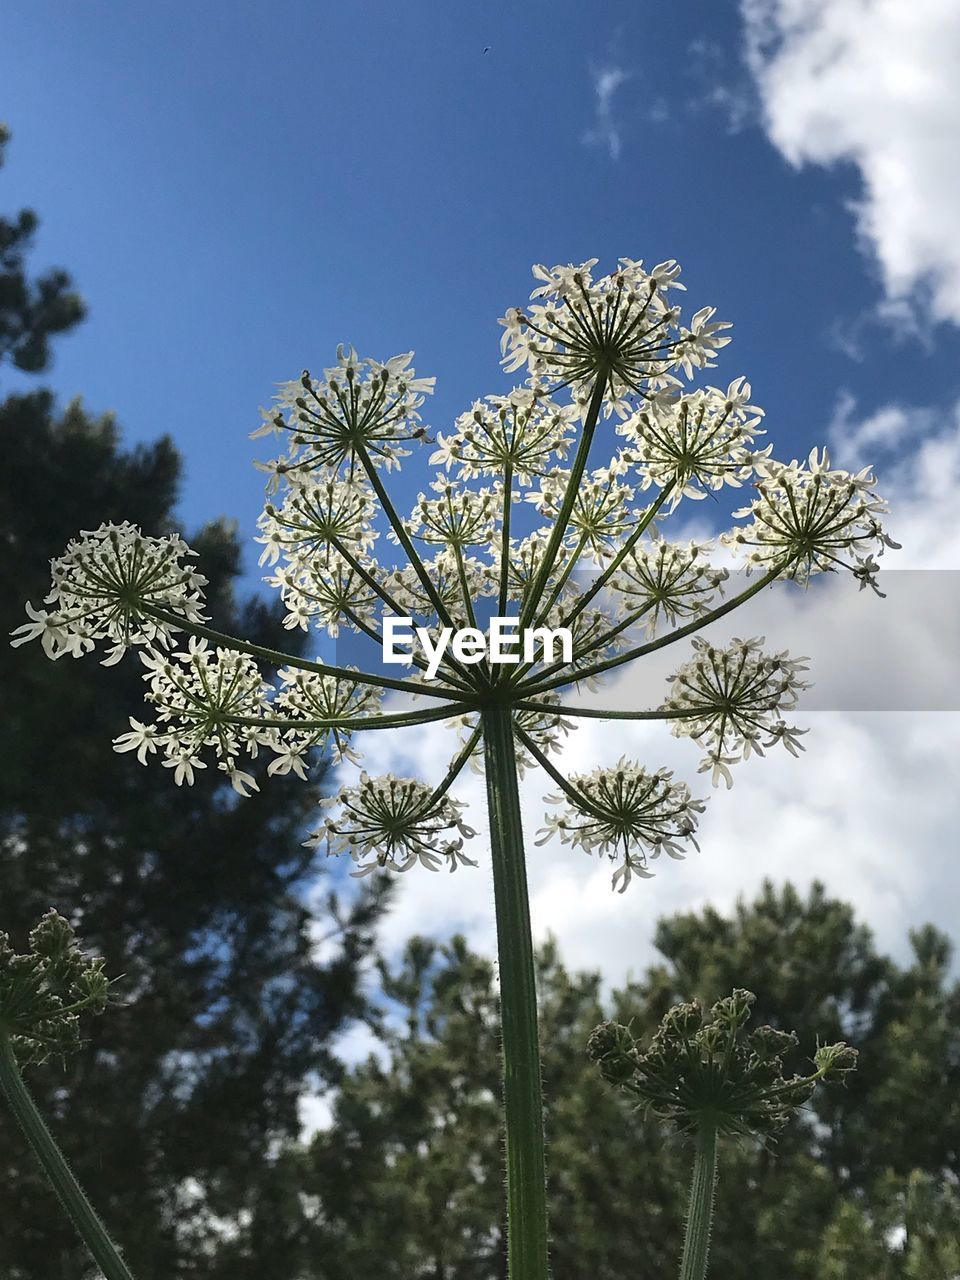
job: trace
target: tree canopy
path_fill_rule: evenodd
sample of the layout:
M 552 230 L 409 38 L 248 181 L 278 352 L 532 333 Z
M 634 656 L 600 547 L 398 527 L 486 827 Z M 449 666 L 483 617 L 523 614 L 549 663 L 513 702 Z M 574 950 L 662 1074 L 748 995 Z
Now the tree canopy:
M 5 732 L 0 739 L 0 925 L 18 943 L 51 905 L 69 917 L 86 947 L 102 955 L 116 983 L 116 1004 L 106 1017 L 91 1022 L 83 1052 L 63 1071 L 53 1064 L 31 1072 L 31 1085 L 84 1183 L 141 1277 L 218 1276 L 214 1255 L 222 1220 L 241 1225 L 249 1271 L 233 1265 L 231 1276 L 263 1275 L 263 1259 L 283 1260 L 283 1242 L 275 1240 L 275 1147 L 299 1132 L 298 1101 L 305 1081 L 332 1082 L 340 1072 L 330 1041 L 364 1010 L 359 970 L 385 897 L 381 883 L 346 907 L 320 897 L 315 914 L 306 907 L 306 890 L 317 893 L 317 856 L 300 845 L 319 791 L 281 777 L 241 804 L 217 776 L 180 790 L 166 771 L 148 770 L 110 746 L 143 701 L 137 657 L 106 673 L 94 662 L 49 662 L 33 648 L 0 644 Z M 59 410 L 50 392 L 39 390 L 0 402 L 0 544 L 4 548 L 0 634 L 23 622 L 25 600 L 39 604 L 49 584 L 48 562 L 81 529 L 129 519 L 151 534 L 173 530 L 182 461 L 170 438 L 126 450 L 111 414 L 92 414 L 78 400 Z M 74 1279 L 87 1274 L 83 1256 L 6 1112 L 0 1109 L 0 1269 L 9 1280 Z M 1 226 L 4 277 L 0 291 L 0 350 L 22 369 L 39 370 L 49 357 L 45 339 L 79 321 L 83 310 L 63 272 L 29 284 L 22 255 L 35 218 L 29 213 Z M 220 517 L 192 536 L 216 624 L 276 644 L 283 628 L 262 602 L 236 598 L 240 553 L 234 525 Z M 319 961 L 315 939 L 324 932 L 339 940 Z
M 911 933 L 911 959 L 902 966 L 878 952 L 869 930 L 818 884 L 806 894 L 768 884 L 755 902 L 741 902 L 729 917 L 711 908 L 662 920 L 655 933 L 660 959 L 642 979 L 604 997 L 599 973 L 569 973 L 553 943 L 541 950 L 539 971 L 548 1142 L 552 1153 L 552 1255 L 554 1280 L 672 1275 L 679 1254 L 690 1153 L 654 1120 L 643 1120 L 602 1080 L 583 1052 L 590 1030 L 606 1016 L 631 1025 L 637 1038 L 651 1034 L 671 1003 L 697 996 L 709 1005 L 736 985 L 758 996 L 754 1021 L 799 1032 L 798 1070 L 819 1043 L 844 1038 L 860 1050 L 860 1065 L 845 1088 L 826 1090 L 773 1144 L 723 1143 L 711 1272 L 728 1280 L 751 1280 L 758 1275 L 798 1280 L 832 1276 L 846 1280 L 943 1280 L 957 1272 L 960 1206 L 956 1190 L 960 1144 L 960 990 L 950 976 L 951 944 L 931 927 Z M 382 1053 L 352 1068 L 342 1082 L 329 1128 L 317 1134 L 302 1162 L 304 1184 L 322 1206 L 311 1228 L 328 1263 L 316 1276 L 435 1277 L 439 1280 L 502 1276 L 496 1044 L 496 992 L 491 965 L 470 953 L 461 938 L 442 945 L 418 937 L 395 967 L 383 966 L 383 988 L 391 1013 L 382 1030 Z
M 26 274 L 25 259 L 39 224 L 38 216 L 30 209 L 21 209 L 12 220 L 0 216 L 0 363 L 8 359 L 17 369 L 36 374 L 47 367 L 51 356 L 49 339 L 74 327 L 85 315 L 85 304 L 73 287 L 69 275 L 61 269 L 53 269 L 31 281 Z M 10 138 L 9 128 L 0 123 L 0 167 Z

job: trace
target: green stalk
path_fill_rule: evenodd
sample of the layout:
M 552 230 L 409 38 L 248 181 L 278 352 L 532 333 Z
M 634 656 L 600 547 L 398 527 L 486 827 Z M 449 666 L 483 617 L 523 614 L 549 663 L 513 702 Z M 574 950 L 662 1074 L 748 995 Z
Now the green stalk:
M 607 383 L 607 372 L 598 373 L 582 430 L 578 447 L 567 482 L 560 510 L 556 518 L 542 562 L 520 611 L 520 627 L 524 628 L 535 614 L 559 553 L 585 469 L 598 422 Z
M 695 1158 L 686 1225 L 680 1280 L 702 1280 L 706 1277 L 717 1172 L 717 1136 L 715 1123 L 704 1119 L 697 1134 Z
M 463 700 L 458 689 L 436 688 L 426 685 L 309 660 L 235 637 L 198 623 L 192 622 L 175 613 L 153 605 L 139 604 L 137 608 L 140 614 L 169 624 L 177 629 L 209 640 L 217 645 L 261 659 L 276 667 L 284 665 L 334 677 L 346 681 L 448 700 Z
M 489 705 L 482 714 L 499 959 L 508 1226 L 508 1274 L 511 1280 L 548 1280 L 547 1220 L 541 1078 L 534 962 L 512 716 L 509 705 Z
M 12 1110 L 48 1181 L 55 1191 L 72 1223 L 106 1280 L 133 1280 L 132 1274 L 124 1263 L 103 1224 L 90 1204 L 35 1105 L 22 1078 L 8 1033 L 0 1027 L 0 1083 Z

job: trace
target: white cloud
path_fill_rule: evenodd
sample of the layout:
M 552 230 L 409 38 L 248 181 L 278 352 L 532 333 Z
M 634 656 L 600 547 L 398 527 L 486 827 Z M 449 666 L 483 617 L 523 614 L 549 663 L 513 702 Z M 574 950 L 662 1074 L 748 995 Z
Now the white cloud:
M 592 127 L 585 132 L 583 141 L 588 145 L 602 146 L 607 151 L 611 160 L 618 161 L 622 150 L 622 139 L 619 124 L 615 118 L 613 107 L 613 99 L 618 89 L 630 76 L 629 72 L 620 67 L 611 65 L 592 70 L 594 94 L 594 121 Z
M 335 1096 L 335 1090 L 329 1090 L 320 1093 L 312 1092 L 302 1094 L 298 1100 L 298 1117 L 301 1128 L 301 1140 L 307 1142 L 318 1132 L 330 1129 L 333 1125 L 334 1117 L 333 1104 Z
M 879 265 L 893 321 L 927 305 L 935 319 L 960 323 L 960 75 L 960 5 L 948 0 L 740 0 L 746 26 L 747 56 L 760 94 L 766 129 L 772 141 L 792 165 L 850 162 L 858 168 L 863 188 L 855 209 L 858 231 Z
M 897 569 L 960 570 L 960 525 L 956 513 L 956 497 L 960 484 L 960 402 L 945 410 L 922 406 L 888 405 L 857 421 L 856 403 L 849 395 L 842 395 L 828 433 L 832 456 L 839 465 L 850 468 L 874 465 L 880 477 L 880 490 L 891 502 L 889 529 L 904 549 L 889 561 Z

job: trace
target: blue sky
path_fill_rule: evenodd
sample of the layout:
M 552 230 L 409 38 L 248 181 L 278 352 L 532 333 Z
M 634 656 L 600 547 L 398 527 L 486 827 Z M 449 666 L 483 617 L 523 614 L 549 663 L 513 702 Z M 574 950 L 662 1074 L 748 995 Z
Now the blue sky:
M 956 493 L 960 483 L 960 6 L 940 0 L 633 0 L 323 5 L 297 0 L 166 3 L 38 0 L 6 10 L 0 61 L 3 114 L 15 134 L 0 181 L 2 209 L 35 206 L 43 222 L 32 266 L 65 265 L 90 303 L 90 319 L 60 344 L 49 382 L 63 399 L 81 393 L 92 410 L 115 409 L 128 444 L 169 432 L 187 460 L 181 510 L 187 529 L 221 513 L 239 518 L 243 540 L 252 538 L 264 491 L 252 458 L 269 456 L 270 442 L 247 439 L 276 383 L 330 363 L 340 341 L 381 359 L 414 347 L 418 372 L 439 377 L 425 419 L 442 430 L 475 398 L 510 385 L 498 366 L 498 315 L 528 296 L 532 262 L 678 258 L 692 309 L 711 303 L 736 329 L 713 377 L 722 384 L 746 373 L 779 456 L 796 456 L 829 438 L 842 465 L 878 464 L 903 567 L 960 570 Z M 662 869 L 648 892 L 611 896 L 608 869 L 576 854 L 530 853 L 534 929 L 556 932 L 570 964 L 600 965 L 613 981 L 648 958 L 651 923 L 659 914 L 712 901 L 722 908 L 763 879 L 823 880 L 873 922 L 884 945 L 902 949 L 906 925 L 929 919 L 955 931 L 958 715 L 834 713 L 816 715 L 806 756 L 750 763 L 732 792 L 707 808 L 700 856 Z M 492 911 L 474 880 L 414 874 L 403 881 L 386 940 L 399 945 L 411 932 L 463 928 L 476 946 L 492 946 Z M 954 685 L 958 656 L 891 598 L 876 643 L 852 654 L 882 682 L 919 659 Z M 563 754 L 570 771 L 629 751 L 695 779 L 695 761 L 664 733 L 597 730 L 594 721 Z M 424 732 L 403 748 L 379 734 L 368 755 L 374 773 L 410 758 L 427 774 L 450 748 Z M 543 815 L 540 781 L 525 798 L 531 831 Z M 404 479 L 408 500 L 425 478 Z M 5 370 L 5 388 L 28 383 Z
M 941 325 L 932 339 L 907 338 L 872 317 L 883 292 L 876 264 L 857 242 L 849 204 L 859 185 L 853 164 L 794 169 L 762 130 L 736 7 L 693 0 L 588 6 L 576 0 L 542 3 L 316 5 L 302 0 L 198 5 L 91 0 L 76 6 L 40 1 L 8 12 L 0 61 L 4 114 L 15 135 L 2 178 L 4 208 L 33 205 L 44 221 L 32 263 L 66 265 L 90 304 L 89 321 L 60 345 L 49 382 L 64 398 L 81 393 L 93 410 L 115 409 L 129 443 L 170 432 L 187 460 L 181 512 L 188 528 L 220 512 L 237 517 L 249 537 L 262 502 L 262 481 L 250 461 L 270 445 L 246 439 L 276 382 L 328 363 L 339 340 L 380 358 L 414 347 L 418 369 L 439 378 L 426 418 L 441 429 L 476 396 L 503 389 L 496 317 L 528 295 L 531 262 L 679 258 L 694 307 L 710 302 L 737 327 L 716 379 L 747 373 L 781 455 L 807 450 L 821 439 L 843 391 L 866 413 L 908 393 L 925 404 L 948 403 L 958 392 L 956 331 Z

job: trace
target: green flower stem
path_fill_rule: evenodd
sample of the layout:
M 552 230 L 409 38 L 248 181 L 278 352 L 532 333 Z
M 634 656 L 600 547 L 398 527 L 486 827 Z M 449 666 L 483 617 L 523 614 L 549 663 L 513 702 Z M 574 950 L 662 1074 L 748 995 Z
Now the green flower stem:
M 513 463 L 509 458 L 505 463 L 503 481 L 503 508 L 501 534 L 500 579 L 498 598 L 498 612 L 500 616 L 505 616 L 509 595 L 510 533 L 511 510 L 513 497 Z
M 428 710 L 404 712 L 379 716 L 341 717 L 306 719 L 296 719 L 280 717 L 251 717 L 223 714 L 223 722 L 240 726 L 305 730 L 320 730 L 327 729 L 349 731 L 382 730 L 418 726 L 472 712 L 475 708 L 465 703 L 450 702 L 450 704 Z
M 650 525 L 675 486 L 675 481 L 670 480 L 660 491 L 656 498 L 645 511 L 618 552 L 598 576 L 588 590 L 576 600 L 570 613 L 564 617 L 563 625 L 569 626 L 603 588 L 610 579 Z
M 434 607 L 442 624 L 455 629 L 455 624 L 448 611 L 408 533 L 402 520 L 397 512 L 378 472 L 365 448 L 359 442 L 356 446 L 356 452 L 371 484 L 374 489 L 396 537 Z
M 702 1280 L 706 1277 L 717 1173 L 717 1136 L 715 1123 L 704 1119 L 697 1134 L 694 1167 L 691 1185 L 680 1276 L 680 1280 Z
M 607 384 L 607 375 L 603 371 L 597 377 L 582 430 L 578 447 L 567 482 L 562 503 L 540 565 L 520 613 L 520 627 L 526 627 L 536 612 L 561 547 L 584 473 L 600 413 Z
M 430 804 L 434 803 L 444 796 L 463 769 L 479 742 L 482 734 L 482 729 L 478 726 L 469 737 L 461 750 L 451 763 L 443 780 L 434 791 L 430 798 Z
M 287 666 L 362 684 L 447 700 L 469 701 L 469 696 L 457 689 L 418 684 L 381 675 L 374 675 L 348 668 L 311 661 L 242 639 L 189 620 L 175 613 L 154 605 L 139 604 L 136 611 L 148 617 L 157 619 L 188 633 L 208 640 L 220 646 L 264 660 L 274 666 Z
M 390 610 L 399 616 L 405 616 L 406 611 L 388 591 L 382 589 L 377 581 L 349 551 L 341 541 L 332 537 L 330 543 L 348 562 L 361 579 L 368 585 Z M 352 623 L 382 647 L 383 643 L 382 633 L 367 624 L 352 610 L 343 605 L 342 612 Z M 444 680 L 456 688 L 467 688 L 462 679 L 463 669 L 459 668 L 461 678 L 452 678 L 446 668 L 455 665 L 442 661 L 441 666 L 444 670 Z M 413 652 L 411 656 L 412 663 L 426 672 L 428 664 Z
M 493 704 L 484 709 L 482 716 L 499 959 L 508 1219 L 508 1273 L 511 1280 L 548 1280 L 547 1220 L 541 1078 L 534 963 L 512 716 L 509 706 Z
M 48 1181 L 52 1186 L 74 1226 L 106 1280 L 133 1280 L 132 1274 L 124 1263 L 103 1224 L 90 1204 L 35 1105 L 22 1078 L 8 1033 L 0 1027 L 0 1084 L 14 1114 Z
M 543 683 L 535 683 L 525 687 L 522 692 L 527 698 L 562 686 L 580 682 L 665 647 L 698 631 L 736 609 L 782 575 L 791 562 L 791 558 L 786 558 L 778 563 L 750 587 L 711 611 L 695 618 L 690 622 L 649 642 L 594 665 Z
M 518 727 L 517 736 L 526 749 L 560 788 L 563 793 L 578 807 L 603 820 L 606 815 L 595 804 L 556 769 L 545 754 L 541 752 L 532 738 Z
M 702 707 L 691 709 L 655 709 L 635 711 L 562 704 L 540 703 L 533 700 L 524 700 L 513 704 L 516 710 L 538 711 L 544 714 L 576 717 L 649 721 L 655 721 L 691 718 L 705 714 Z

